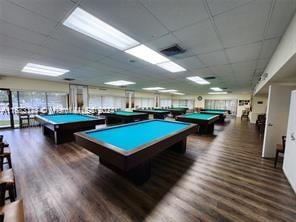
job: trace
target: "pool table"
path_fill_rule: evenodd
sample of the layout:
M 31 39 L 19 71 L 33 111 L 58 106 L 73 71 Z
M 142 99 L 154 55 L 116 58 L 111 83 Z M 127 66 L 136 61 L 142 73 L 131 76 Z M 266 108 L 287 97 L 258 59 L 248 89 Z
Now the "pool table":
M 163 110 L 146 109 L 137 109 L 135 110 L 134 111 L 134 112 L 138 112 L 152 114 L 154 119 L 165 119 L 165 117 L 171 112 Z
M 174 119 L 177 115 L 180 115 L 185 114 L 188 109 L 189 108 L 185 108 L 181 107 L 182 108 L 155 108 L 155 110 L 158 110 L 169 111 L 172 115 Z
M 187 136 L 193 133 L 197 130 L 197 125 L 193 124 L 171 121 L 159 120 L 155 119 L 108 127 L 101 129 L 75 133 L 76 143 L 87 149 L 100 157 L 100 163 L 118 173 L 127 177 L 137 184 L 141 184 L 149 179 L 151 172 L 150 162 L 152 157 L 169 148 L 181 153 L 186 152 L 186 140 Z
M 115 112 L 107 113 L 103 113 L 100 115 L 105 116 L 107 125 L 114 124 L 121 124 L 134 122 L 139 121 L 146 120 L 149 118 L 149 114 L 145 113 L 136 112 L 124 111 L 119 111 Z
M 220 111 L 225 112 L 229 114 L 231 114 L 231 110 L 221 109 L 203 109 L 200 111 Z
M 42 125 L 44 135 L 52 137 L 56 145 L 61 143 L 70 141 L 74 139 L 73 133 L 86 130 L 95 129 L 96 125 L 103 124 L 105 123 L 105 118 L 99 117 L 95 117 L 86 115 L 70 113 L 65 114 L 56 114 L 38 115 L 34 118 Z
M 226 117 L 226 111 L 200 111 L 200 113 L 207 114 L 219 115 L 219 122 L 223 123 Z
M 195 113 L 188 113 L 188 114 L 177 116 L 176 119 L 178 121 L 186 122 L 190 123 L 194 123 L 198 125 L 199 127 L 197 133 L 202 134 L 212 134 L 214 130 L 214 123 L 218 121 L 220 116 L 211 114 Z

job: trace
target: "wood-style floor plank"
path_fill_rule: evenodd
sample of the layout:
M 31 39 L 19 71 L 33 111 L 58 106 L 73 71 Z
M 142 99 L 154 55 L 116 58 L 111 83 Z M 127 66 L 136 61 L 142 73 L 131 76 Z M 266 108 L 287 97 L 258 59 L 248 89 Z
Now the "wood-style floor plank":
M 152 178 L 142 186 L 137 186 L 103 166 L 99 165 L 99 158 L 73 142 L 55 146 L 51 140 L 43 136 L 41 128 L 30 128 L 19 130 L 6 130 L 2 131 L 11 148 L 13 164 L 16 174 L 18 196 L 24 199 L 26 220 L 31 222 L 38 221 L 105 221 L 203 221 L 256 221 L 260 222 L 281 221 L 296 221 L 296 196 L 280 168 L 273 169 L 273 161 L 261 158 L 261 139 L 254 125 L 234 119 L 222 125 L 215 126 L 215 136 L 205 136 L 192 135 L 188 138 L 187 151 L 184 155 L 167 150 L 152 160 Z

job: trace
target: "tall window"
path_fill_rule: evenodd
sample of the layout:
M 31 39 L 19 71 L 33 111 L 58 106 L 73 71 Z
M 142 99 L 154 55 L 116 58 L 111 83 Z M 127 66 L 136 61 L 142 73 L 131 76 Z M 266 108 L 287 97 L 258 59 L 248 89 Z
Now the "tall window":
M 221 109 L 230 110 L 232 114 L 232 115 L 236 115 L 237 109 L 237 100 L 218 100 L 206 99 L 205 102 L 205 108 L 210 109 Z
M 90 94 L 89 97 L 89 108 L 99 108 L 97 109 L 104 108 L 121 108 L 121 109 L 125 107 L 125 97 L 115 96 L 106 95 L 102 95 Z
M 172 106 L 172 100 L 170 99 L 160 98 L 160 105 L 158 106 L 163 107 L 168 107 Z
M 155 107 L 155 99 L 153 98 L 141 98 L 137 97 L 139 98 L 135 98 L 135 106 L 136 108 L 140 108 Z
M 47 92 L 47 98 L 48 104 L 47 104 L 49 109 L 56 109 L 67 108 L 68 106 L 67 101 L 68 103 L 68 98 L 67 93 L 51 92 Z
M 46 100 L 46 96 L 45 92 L 33 91 L 19 91 L 19 106 L 22 108 L 27 108 L 40 109 L 45 108 L 47 107 Z

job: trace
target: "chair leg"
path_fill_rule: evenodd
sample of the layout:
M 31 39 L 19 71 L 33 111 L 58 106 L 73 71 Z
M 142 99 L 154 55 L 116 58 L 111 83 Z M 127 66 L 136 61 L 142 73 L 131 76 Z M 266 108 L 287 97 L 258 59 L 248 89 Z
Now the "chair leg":
M 278 157 L 279 152 L 277 151 L 276 150 L 276 155 L 274 163 L 274 168 L 276 168 Z
M 14 186 L 12 183 L 9 187 L 9 190 L 8 188 L 10 202 L 14 202 L 16 198 L 15 195 L 15 191 Z
M 4 157 L 2 155 L 0 158 L 0 170 L 3 171 L 3 169 Z
M 7 156 L 7 160 L 8 162 L 9 168 L 12 168 L 11 156 L 9 156 L 11 155 Z
M 0 205 L 1 207 L 4 206 L 5 202 L 5 198 L 6 188 L 6 184 L 4 183 L 0 185 Z

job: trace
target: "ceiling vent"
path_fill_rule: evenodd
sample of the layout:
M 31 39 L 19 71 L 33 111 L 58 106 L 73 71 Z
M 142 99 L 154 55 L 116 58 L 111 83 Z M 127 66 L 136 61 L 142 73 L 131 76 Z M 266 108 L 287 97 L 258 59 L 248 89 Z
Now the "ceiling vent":
M 168 48 L 161 50 L 160 52 L 166 56 L 169 57 L 184 53 L 186 50 L 180 47 L 180 46 L 176 44 Z
M 72 78 L 64 78 L 63 80 L 68 81 L 72 81 L 76 79 Z
M 212 80 L 217 78 L 213 76 L 208 76 L 210 77 L 203 77 L 203 79 L 208 80 Z

